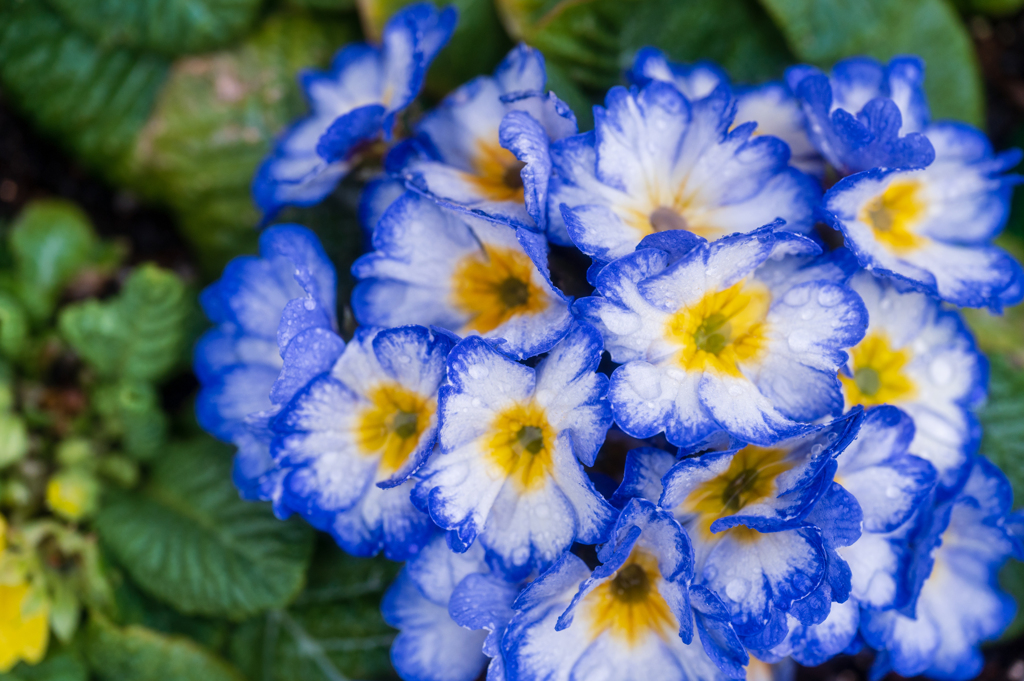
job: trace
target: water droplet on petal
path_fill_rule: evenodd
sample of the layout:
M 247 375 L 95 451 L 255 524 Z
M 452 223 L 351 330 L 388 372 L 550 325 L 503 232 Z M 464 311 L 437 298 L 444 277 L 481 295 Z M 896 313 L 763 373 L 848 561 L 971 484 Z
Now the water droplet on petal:
M 307 311 L 313 311 L 317 306 L 315 301 L 311 298 L 307 298 L 304 302 L 304 306 Z
M 785 304 L 795 307 L 799 307 L 804 305 L 808 302 L 810 293 L 809 287 L 805 286 L 800 286 L 792 289 L 785 294 L 784 299 Z
M 737 578 L 728 582 L 725 589 L 726 594 L 732 601 L 738 601 L 747 595 L 751 586 L 747 580 L 741 578 Z
M 843 299 L 843 291 L 839 287 L 831 286 L 822 287 L 818 292 L 818 300 L 819 304 L 825 307 L 831 307 L 840 303 Z
M 472 402 L 472 406 L 477 407 L 481 407 L 483 403 L 481 402 L 483 401 L 478 398 L 473 398 L 471 404 Z
M 475 364 L 468 367 L 468 373 L 471 378 L 475 380 L 480 380 L 484 378 L 488 375 L 489 371 L 484 365 Z
M 399 362 L 403 364 L 409 364 L 412 362 L 412 358 L 410 356 L 406 355 L 400 355 L 399 358 Z
M 941 386 L 949 383 L 953 377 L 954 372 L 952 367 L 949 362 L 944 359 L 939 358 L 931 362 L 929 369 L 929 374 L 932 380 L 937 384 Z
M 895 499 L 901 495 L 902 491 L 898 486 L 894 485 L 889 485 L 886 490 L 885 495 L 890 499 Z

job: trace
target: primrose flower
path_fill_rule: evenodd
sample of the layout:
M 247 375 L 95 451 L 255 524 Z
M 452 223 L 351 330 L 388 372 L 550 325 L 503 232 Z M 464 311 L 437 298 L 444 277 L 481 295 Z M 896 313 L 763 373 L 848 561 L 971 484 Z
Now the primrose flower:
M 410 191 L 392 204 L 381 217 L 373 233 L 373 252 L 358 258 L 351 271 L 360 280 L 351 297 L 355 317 L 363 324 L 381 326 L 416 324 L 441 327 L 461 336 L 480 335 L 497 345 L 502 351 L 522 359 L 548 350 L 567 333 L 573 320 L 566 297 L 551 283 L 547 265 L 547 245 L 543 236 L 440 207 Z
M 806 237 L 767 228 L 732 236 L 711 244 L 699 239 L 691 249 L 682 240 L 684 233 L 645 242 L 636 252 L 606 266 L 596 278 L 598 295 L 575 303 L 580 316 L 600 328 L 612 360 L 622 365 L 612 374 L 609 396 L 617 425 L 633 437 L 648 438 L 664 430 L 670 443 L 684 445 L 697 443 L 715 431 L 724 430 L 742 441 L 767 446 L 810 429 L 803 423 L 842 412 L 842 397 L 838 379 L 832 374 L 847 361 L 843 349 L 856 344 L 862 337 L 868 318 L 859 297 L 844 284 L 849 275 L 842 252 L 816 259 L 821 249 Z
M 930 126 L 926 131 L 935 151 L 935 160 L 928 167 L 911 170 L 879 168 L 845 178 L 830 189 L 825 196 L 825 209 L 864 268 L 894 280 L 904 289 L 912 288 L 962 307 L 990 307 L 994 312 L 1020 301 L 1024 294 L 1021 267 L 1012 257 L 989 242 L 1005 227 L 1012 187 L 1021 180 L 1020 176 L 1002 174 L 1021 160 L 1019 149 L 995 155 L 983 133 L 963 124 L 948 123 Z
M 400 560 L 416 554 L 424 545 L 434 529 L 428 517 L 413 506 L 409 498 L 412 482 L 407 480 L 433 448 L 437 429 L 437 391 L 445 375 L 445 360 L 453 342 L 444 334 L 436 334 L 421 326 L 384 329 L 360 328 L 333 365 L 302 388 L 271 422 L 275 436 L 271 452 L 278 465 L 290 471 L 284 482 L 284 503 L 304 515 L 314 526 L 329 531 L 346 551 L 355 555 L 373 555 L 382 549 L 389 558 Z
M 260 237 L 260 257 L 242 256 L 228 263 L 221 278 L 203 291 L 199 300 L 208 318 L 217 325 L 200 339 L 194 351 L 194 370 L 201 386 L 196 402 L 197 421 L 208 432 L 239 447 L 234 470 L 234 480 L 244 498 L 279 501 L 281 472 L 275 470 L 269 454 L 270 438 L 267 413 L 276 410 L 305 382 L 302 375 L 293 375 L 300 364 L 306 380 L 330 367 L 303 360 L 304 348 L 334 334 L 336 327 L 336 274 L 316 235 L 299 225 L 281 225 L 266 230 Z M 282 377 L 283 355 L 289 353 L 299 359 L 288 377 Z
M 956 487 L 967 470 L 967 463 L 977 449 L 980 438 L 980 426 L 974 413 L 984 400 L 987 386 L 987 363 L 977 350 L 973 337 L 957 311 L 942 309 L 938 301 L 916 292 L 901 293 L 895 284 L 862 272 L 854 276 L 849 285 L 860 295 L 868 311 L 868 326 L 864 338 L 850 350 L 850 360 L 839 375 L 847 406 L 889 404 L 897 406 L 912 417 L 916 428 L 909 452 L 928 461 L 938 470 L 940 485 L 947 490 Z
M 20 660 L 30 664 L 37 664 L 44 657 L 49 641 L 49 605 L 45 602 L 32 606 L 31 588 L 28 583 L 21 582 L 14 584 L 0 584 L 0 673 L 9 672 Z
M 1013 620 L 1015 601 L 998 587 L 997 570 L 1009 555 L 1022 556 L 1020 541 L 1006 526 L 1013 493 L 1002 472 L 982 457 L 975 457 L 966 485 L 953 500 L 935 510 L 929 535 L 934 549 L 926 559 L 932 564 L 915 603 L 907 613 L 897 610 L 863 611 L 862 633 L 869 645 L 880 650 L 871 677 L 877 680 L 891 670 L 905 677 L 924 675 L 937 679 L 961 681 L 975 677 L 981 671 L 983 659 L 979 649 L 980 643 L 997 635 Z
M 477 546 L 460 555 L 447 549 L 443 535 L 438 534 L 421 552 L 408 563 L 384 596 L 381 610 L 386 622 L 400 631 L 391 647 L 391 659 L 400 677 L 420 681 L 475 681 L 487 665 L 489 681 L 503 681 L 502 662 L 496 644 L 512 614 L 511 605 L 520 588 L 494 577 L 484 559 L 484 550 Z
M 704 98 L 692 102 L 673 85 L 654 80 L 640 89 L 611 88 L 603 108 L 595 107 L 595 131 L 560 140 L 551 146 L 555 170 L 550 191 L 551 206 L 559 209 L 572 243 L 599 262 L 607 262 L 629 254 L 646 235 L 669 230 L 686 230 L 712 241 L 735 232 L 746 232 L 782 217 L 786 230 L 805 233 L 813 227 L 813 209 L 820 193 L 812 179 L 788 165 L 790 154 L 787 145 L 777 138 L 753 134 L 757 124 L 747 123 L 733 128 L 735 109 L 728 87 L 720 87 Z
M 687 584 L 693 573 L 692 553 L 687 536 L 668 514 L 643 499 L 629 501 L 612 531 L 611 540 L 598 551 L 602 564 L 591 573 L 582 560 L 569 552 L 524 590 L 513 606 L 516 613 L 508 627 L 503 644 L 508 680 L 521 681 L 601 678 L 628 681 L 665 681 L 682 678 L 709 681 L 725 677 L 743 678 L 747 656 L 728 624 L 722 621 L 722 605 L 705 589 L 698 587 L 688 593 Z M 693 639 L 696 628 L 699 642 Z
M 815 525 L 811 515 L 831 481 L 835 458 L 856 434 L 860 414 L 851 414 L 802 436 L 767 448 L 752 445 L 677 459 L 669 453 L 651 448 L 635 450 L 628 455 L 623 482 L 614 498 L 647 497 L 671 513 L 687 532 L 695 552 L 695 584 L 703 584 L 724 604 L 735 630 L 750 648 L 771 648 L 785 637 L 786 615 L 798 601 L 809 596 L 829 578 L 829 562 L 842 563 L 842 559 L 830 552 L 826 540 L 831 537 L 835 518 L 823 515 Z M 819 621 L 826 617 L 832 600 L 830 591 L 825 597 L 804 603 L 802 617 Z M 859 519 L 855 501 L 834 494 L 842 514 Z
M 791 615 L 788 619 L 789 632 L 784 642 L 768 651 L 758 651 L 762 658 L 776 660 L 789 655 L 804 665 L 816 665 L 855 645 L 862 606 L 877 611 L 905 607 L 916 598 L 918 588 L 912 571 L 914 554 L 909 537 L 916 529 L 915 513 L 933 503 L 930 495 L 936 476 L 934 468 L 926 461 L 908 453 L 908 447 L 914 436 L 913 422 L 906 414 L 891 406 L 878 406 L 867 411 L 853 440 L 836 458 L 835 482 L 854 498 L 861 514 L 853 518 L 845 511 L 837 520 L 840 527 L 851 522 L 859 525 L 856 537 L 835 549 L 848 573 L 845 602 L 833 602 L 826 618 L 804 622 Z M 807 518 L 812 523 L 821 508 L 820 503 Z
M 593 544 L 603 540 L 615 516 L 614 510 L 596 491 L 579 464 L 592 465 L 612 419 L 605 396 L 607 379 L 596 371 L 601 357 L 600 337 L 590 326 L 578 326 L 533 368 L 511 360 L 479 338 L 468 338 L 454 347 L 448 361 L 448 383 L 441 388 L 439 448 L 417 475 L 421 479 L 413 498 L 447 531 L 451 548 L 464 551 L 479 536 L 491 560 L 508 579 L 519 579 L 554 562 L 574 541 Z
M 801 103 L 807 119 L 810 139 L 840 177 L 877 168 L 922 168 L 929 165 L 935 157 L 935 150 L 923 132 L 930 119 L 926 97 L 923 90 L 924 64 L 918 57 L 896 57 L 884 66 L 869 57 L 855 57 L 835 63 L 830 77 L 813 67 L 802 65 L 787 69 L 786 81 Z
M 417 138 L 410 144 L 396 150 L 388 159 L 388 167 L 405 178 L 409 187 L 451 208 L 473 213 L 517 227 L 543 232 L 548 226 L 548 185 L 551 174 L 550 142 L 577 133 L 576 119 L 571 110 L 552 93 L 545 93 L 546 74 L 543 56 L 539 51 L 522 44 L 513 49 L 496 69 L 492 77 L 480 76 L 448 95 L 438 108 L 424 117 L 417 127 Z
M 396 117 L 419 94 L 430 63 L 450 38 L 456 22 L 457 13 L 451 6 L 440 12 L 429 3 L 418 3 L 399 10 L 384 26 L 382 46 L 354 42 L 336 53 L 328 72 L 308 71 L 301 75 L 300 83 L 311 109 L 310 115 L 292 125 L 278 140 L 272 153 L 259 168 L 253 182 L 253 195 L 267 222 L 285 205 L 309 206 L 320 202 L 358 162 L 361 153 L 382 135 L 387 140 L 391 139 Z
M 790 164 L 806 173 L 820 178 L 824 172 L 823 160 L 808 137 L 806 119 L 799 102 L 783 82 L 772 82 L 754 87 L 733 87 L 732 92 L 735 104 L 733 127 L 749 122 L 757 122 L 755 134 L 775 136 L 788 144 L 791 153 Z M 708 96 L 721 85 L 729 83 L 729 78 L 720 67 L 710 61 L 699 61 L 691 65 L 670 62 L 660 50 L 648 47 L 639 51 L 627 76 L 631 84 L 642 86 L 653 80 L 671 83 L 689 100 L 694 101 Z

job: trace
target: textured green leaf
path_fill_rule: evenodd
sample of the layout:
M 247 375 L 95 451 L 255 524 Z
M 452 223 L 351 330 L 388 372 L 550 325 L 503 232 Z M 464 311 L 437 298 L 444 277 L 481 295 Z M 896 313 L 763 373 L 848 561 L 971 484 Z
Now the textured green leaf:
M 90 261 L 96 248 L 97 240 L 87 217 L 76 205 L 60 200 L 49 200 L 32 203 L 21 212 L 9 235 L 10 245 L 15 261 L 15 277 L 14 286 L 18 295 L 28 312 L 37 319 L 47 318 L 52 311 L 63 286 L 83 267 Z
M 990 358 L 990 378 L 988 402 L 980 414 L 983 430 L 981 452 L 1002 469 L 1013 485 L 1015 501 L 1018 507 L 1024 504 L 1024 421 L 1021 417 L 1024 413 L 1024 368 L 999 355 L 994 355 Z
M 440 7 L 451 5 L 458 11 L 458 22 L 449 43 L 436 57 L 428 75 L 425 89 L 431 96 L 440 97 L 476 76 L 491 72 L 512 46 L 498 17 L 493 0 L 435 0 L 435 4 Z M 373 39 L 378 40 L 388 19 L 400 8 L 417 0 L 359 0 L 358 5 L 367 34 Z
M 28 335 L 28 321 L 26 313 L 22 305 L 16 297 L 0 290 L 0 352 L 10 358 L 15 358 L 20 354 Z
M 46 659 L 37 665 L 32 666 L 22 663 L 17 666 L 9 674 L 0 674 L 0 681 L 88 681 L 88 671 L 82 663 L 73 655 L 67 652 L 62 651 L 55 653 L 51 652 Z
M 139 626 L 120 628 L 94 617 L 88 626 L 84 648 L 90 666 L 99 679 L 106 681 L 243 681 L 243 677 L 228 663 L 186 638 L 163 635 Z
M 299 70 L 326 63 L 337 48 L 355 38 L 358 32 L 354 17 L 334 19 L 289 14 L 271 17 L 236 50 L 177 60 L 152 116 L 134 148 L 134 185 L 146 194 L 170 204 L 179 213 L 185 234 L 196 247 L 196 253 L 211 273 L 218 271 L 231 256 L 255 250 L 259 215 L 250 195 L 250 182 L 259 163 L 270 150 L 273 138 L 293 119 L 307 110 L 294 77 Z
M 586 87 L 602 89 L 619 82 L 640 47 L 652 45 L 664 50 L 672 59 L 691 62 L 700 59 L 711 59 L 725 67 L 734 79 L 741 82 L 760 81 L 779 76 L 792 59 L 781 35 L 755 0 L 719 0 L 713 3 L 697 0 L 567 0 L 555 3 L 548 0 L 498 0 L 502 18 L 513 37 L 522 38 L 539 48 L 573 80 Z
M 246 622 L 237 629 L 229 647 L 229 655 L 249 678 L 271 681 L 290 681 L 297 678 L 306 681 L 335 681 L 346 678 L 371 679 L 395 678 L 387 655 L 395 632 L 384 623 L 379 610 L 380 599 L 385 588 L 395 575 L 399 566 L 382 559 L 360 559 L 347 556 L 328 539 L 321 542 L 309 574 L 309 585 L 292 606 Z M 251 654 L 258 648 L 262 655 Z
M 82 31 L 104 46 L 118 45 L 144 51 L 151 51 L 172 55 L 213 49 L 225 45 L 240 36 L 250 27 L 257 15 L 261 4 L 260 0 L 88 0 L 46 0 L 69 24 Z
M 60 139 L 88 163 L 117 174 L 148 116 L 167 71 L 167 63 L 163 58 L 119 48 L 101 48 L 86 35 L 70 27 L 42 1 L 0 0 L 0 80 L 8 97 L 21 108 L 40 129 Z
M 953 8 L 946 0 L 767 0 L 761 1 L 786 37 L 794 53 L 801 59 L 825 68 L 844 57 L 865 54 L 884 60 L 898 54 L 918 54 L 926 61 L 928 72 L 925 86 L 935 118 L 954 118 L 979 126 L 984 123 L 984 104 L 982 83 L 977 60 L 970 37 Z
M 142 380 L 157 380 L 177 363 L 184 341 L 184 322 L 189 312 L 190 303 L 183 284 L 177 275 L 148 263 L 135 269 L 118 296 L 110 301 L 89 300 L 63 308 L 59 321 L 61 333 L 74 350 L 103 376 L 119 376 Z
M 161 406 L 158 393 L 150 382 L 136 380 L 127 380 L 112 384 L 101 384 L 92 392 L 93 403 L 102 420 L 104 434 L 114 439 L 120 439 L 121 445 L 126 453 L 138 460 L 151 460 L 161 449 L 165 443 L 168 427 L 168 419 Z
M 114 494 L 95 520 L 102 541 L 142 589 L 188 615 L 222 616 L 237 620 L 267 609 L 285 606 L 301 589 L 311 550 L 312 530 L 299 520 L 281 521 L 275 518 L 267 505 L 241 501 L 231 482 L 231 460 L 220 444 L 205 438 L 169 447 L 154 463 L 151 479 L 141 492 Z

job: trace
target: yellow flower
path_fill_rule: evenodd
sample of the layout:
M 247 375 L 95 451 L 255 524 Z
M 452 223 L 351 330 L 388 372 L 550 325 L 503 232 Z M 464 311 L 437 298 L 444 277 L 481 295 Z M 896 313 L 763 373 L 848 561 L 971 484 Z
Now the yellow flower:
M 46 500 L 48 507 L 61 517 L 74 522 L 90 515 L 95 509 L 99 490 L 95 479 L 88 475 L 73 470 L 61 472 L 51 478 L 46 488 Z
M 42 659 L 47 649 L 49 630 L 48 625 L 49 607 L 45 603 L 34 608 L 32 612 L 25 612 L 30 590 L 28 584 L 23 583 L 12 586 L 0 584 L 0 673 L 6 673 L 20 661 L 35 665 Z

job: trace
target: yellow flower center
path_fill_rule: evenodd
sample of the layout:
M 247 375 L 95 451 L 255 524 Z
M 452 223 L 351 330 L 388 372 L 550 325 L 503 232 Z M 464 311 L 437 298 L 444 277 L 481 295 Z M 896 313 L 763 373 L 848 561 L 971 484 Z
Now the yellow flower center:
M 884 192 L 867 202 L 857 219 L 872 228 L 875 238 L 896 254 L 905 254 L 922 246 L 928 239 L 915 233 L 915 229 L 926 212 L 926 205 L 921 196 L 921 184 L 915 180 L 898 180 L 889 185 Z
M 749 505 L 770 497 L 777 492 L 776 480 L 779 475 L 791 469 L 795 463 L 787 459 L 786 450 L 746 446 L 735 454 L 727 470 L 714 478 L 703 483 L 690 493 L 680 506 L 685 513 L 696 516 L 694 522 L 705 541 L 725 534 L 714 535 L 709 528 L 719 518 L 737 514 Z M 743 526 L 738 526 L 728 531 L 732 537 L 743 541 L 755 539 L 758 533 Z
M 473 169 L 472 173 L 463 173 L 463 178 L 476 188 L 478 194 L 491 201 L 511 201 L 520 203 L 524 202 L 524 187 L 520 173 L 526 164 L 518 160 L 512 153 L 495 142 L 479 142 L 472 163 Z
M 525 253 L 509 248 L 485 246 L 483 253 L 475 253 L 464 258 L 455 268 L 452 281 L 453 301 L 455 307 L 470 317 L 461 332 L 474 331 L 481 334 L 491 332 L 516 315 L 541 313 L 547 308 L 548 302 L 543 290 L 535 283 L 533 277 L 536 267 Z
M 845 399 L 848 407 L 859 405 L 870 406 L 889 403 L 894 404 L 899 401 L 912 399 L 916 394 L 916 386 L 903 370 L 913 356 L 908 348 L 894 349 L 886 335 L 882 333 L 869 333 L 851 352 L 852 378 L 840 373 L 839 377 L 843 387 Z
M 665 333 L 666 339 L 681 347 L 677 356 L 679 364 L 688 371 L 700 372 L 711 371 L 736 377 L 742 376 L 738 364 L 756 361 L 766 346 L 767 316 L 771 302 L 771 293 L 762 283 L 747 280 L 736 284 L 728 289 L 708 294 L 694 305 L 677 311 L 667 322 Z
M 656 558 L 642 549 L 635 548 L 627 560 L 613 578 L 603 583 L 587 595 L 581 605 L 587 612 L 592 640 L 607 631 L 617 638 L 631 646 L 644 643 L 649 636 L 653 634 L 667 641 L 678 633 L 679 623 L 656 586 L 661 577 Z
M 37 664 L 44 656 L 48 643 L 48 628 L 49 607 L 45 602 L 38 606 L 31 612 L 25 612 L 30 604 L 30 590 L 27 583 L 12 585 L 0 584 L 0 673 L 5 673 L 11 670 L 17 662 L 24 661 L 29 664 Z
M 424 397 L 397 384 L 386 383 L 378 386 L 367 395 L 370 405 L 362 410 L 357 420 L 356 435 L 358 446 L 364 455 L 380 457 L 380 472 L 387 475 L 399 469 L 418 445 L 421 436 L 428 426 L 436 407 L 436 399 Z
M 543 486 L 553 466 L 553 450 L 555 434 L 549 423 L 544 409 L 534 402 L 523 405 L 517 405 L 500 412 L 492 423 L 489 436 L 485 446 L 491 460 L 500 475 L 512 479 L 521 492 L 531 491 Z

